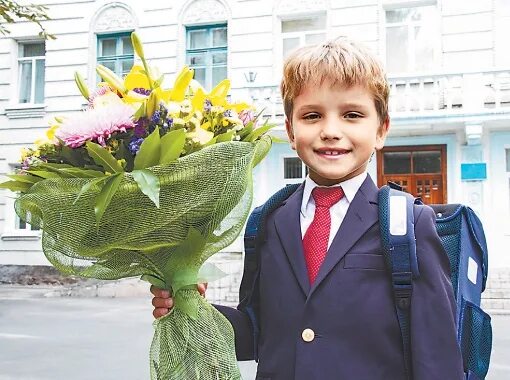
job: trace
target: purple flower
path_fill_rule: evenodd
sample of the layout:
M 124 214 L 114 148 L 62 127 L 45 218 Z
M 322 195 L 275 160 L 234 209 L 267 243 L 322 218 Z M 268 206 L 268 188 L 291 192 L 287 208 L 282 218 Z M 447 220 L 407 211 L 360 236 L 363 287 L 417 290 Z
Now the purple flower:
M 141 118 L 135 122 L 134 135 L 139 138 L 145 136 L 146 132 L 146 120 L 145 118 Z
M 128 147 L 129 151 L 134 155 L 136 155 L 138 152 L 142 143 L 143 143 L 144 139 L 145 138 L 133 138 L 129 144 Z
M 252 110 L 243 110 L 238 116 L 241 121 L 242 121 L 243 125 L 247 125 L 250 122 L 255 120 L 255 116 Z
M 211 110 L 212 104 L 210 100 L 208 99 L 207 98 L 204 102 L 204 111 L 206 112 L 210 112 Z
M 134 88 L 133 91 L 137 93 L 142 95 L 149 96 L 151 92 L 151 90 L 150 89 L 138 88 Z
M 225 117 L 232 117 L 232 111 L 230 110 L 225 110 L 223 114 Z
M 152 116 L 151 118 L 151 122 L 156 123 L 158 123 L 160 121 L 161 117 L 161 112 L 160 110 L 156 110 Z

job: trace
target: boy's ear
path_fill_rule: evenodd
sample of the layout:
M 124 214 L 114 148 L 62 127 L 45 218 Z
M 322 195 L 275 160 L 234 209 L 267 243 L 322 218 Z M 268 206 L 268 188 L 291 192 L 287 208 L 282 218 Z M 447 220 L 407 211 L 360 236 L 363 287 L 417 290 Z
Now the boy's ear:
M 390 119 L 388 115 L 387 117 L 384 121 L 380 126 L 377 133 L 376 139 L 376 143 L 375 147 L 377 151 L 383 148 L 390 126 Z
M 292 126 L 290 121 L 286 118 L 285 120 L 285 124 L 286 130 L 291 146 L 292 149 L 295 150 L 295 140 L 293 131 Z

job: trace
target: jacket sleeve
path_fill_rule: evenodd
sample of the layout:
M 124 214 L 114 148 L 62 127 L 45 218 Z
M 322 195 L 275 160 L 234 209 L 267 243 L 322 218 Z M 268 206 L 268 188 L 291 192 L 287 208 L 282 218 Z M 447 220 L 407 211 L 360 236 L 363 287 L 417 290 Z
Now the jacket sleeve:
M 463 365 L 460 351 L 457 341 L 456 318 L 456 304 L 450 277 L 450 264 L 435 227 L 435 217 L 434 212 L 429 206 L 415 206 L 415 230 L 417 246 L 417 253 L 420 276 L 413 281 L 413 291 L 411 309 L 411 340 L 412 360 L 414 380 L 422 380 L 463 379 Z
M 241 361 L 246 360 L 254 360 L 254 342 L 252 324 L 247 314 L 237 309 L 231 307 L 220 305 L 214 305 L 216 309 L 222 313 L 229 321 L 231 323 L 234 330 L 235 338 L 235 344 L 237 360 Z

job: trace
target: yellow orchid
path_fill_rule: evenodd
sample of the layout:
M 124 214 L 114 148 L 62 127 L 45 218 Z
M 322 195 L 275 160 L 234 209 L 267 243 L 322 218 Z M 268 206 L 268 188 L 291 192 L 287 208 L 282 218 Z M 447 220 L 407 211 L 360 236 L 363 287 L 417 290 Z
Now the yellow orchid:
M 144 71 L 143 67 L 135 64 L 127 75 L 124 80 L 124 84 L 125 88 L 129 91 L 135 88 L 142 88 L 148 90 L 150 89 L 150 85 L 149 80 Z
M 112 105 L 120 104 L 124 104 L 121 98 L 115 93 L 111 91 L 107 91 L 105 94 L 96 96 L 93 100 L 92 102 L 92 106 L 95 110 L 97 108 L 108 107 Z
M 45 136 L 38 139 L 34 141 L 34 145 L 37 147 L 48 144 L 55 144 L 57 141 L 55 137 L 56 131 L 60 126 L 59 122 L 55 120 L 54 122 L 50 124 L 50 128 L 45 132 Z
M 194 74 L 194 70 L 189 68 L 188 66 L 184 66 L 180 73 L 178 75 L 174 83 L 174 85 L 170 93 L 169 100 L 175 101 L 179 102 L 185 99 L 186 92 L 189 86 Z

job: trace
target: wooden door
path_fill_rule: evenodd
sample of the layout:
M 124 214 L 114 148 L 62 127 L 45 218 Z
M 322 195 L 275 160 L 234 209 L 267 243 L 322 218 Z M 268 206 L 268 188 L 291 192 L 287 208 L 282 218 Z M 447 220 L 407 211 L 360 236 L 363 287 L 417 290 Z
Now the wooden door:
M 436 145 L 434 146 L 418 146 L 388 147 L 378 152 L 377 156 L 378 176 L 378 186 L 382 186 L 389 181 L 395 182 L 404 188 L 404 190 L 422 199 L 425 204 L 439 204 L 446 203 L 447 199 L 446 188 L 446 145 Z

